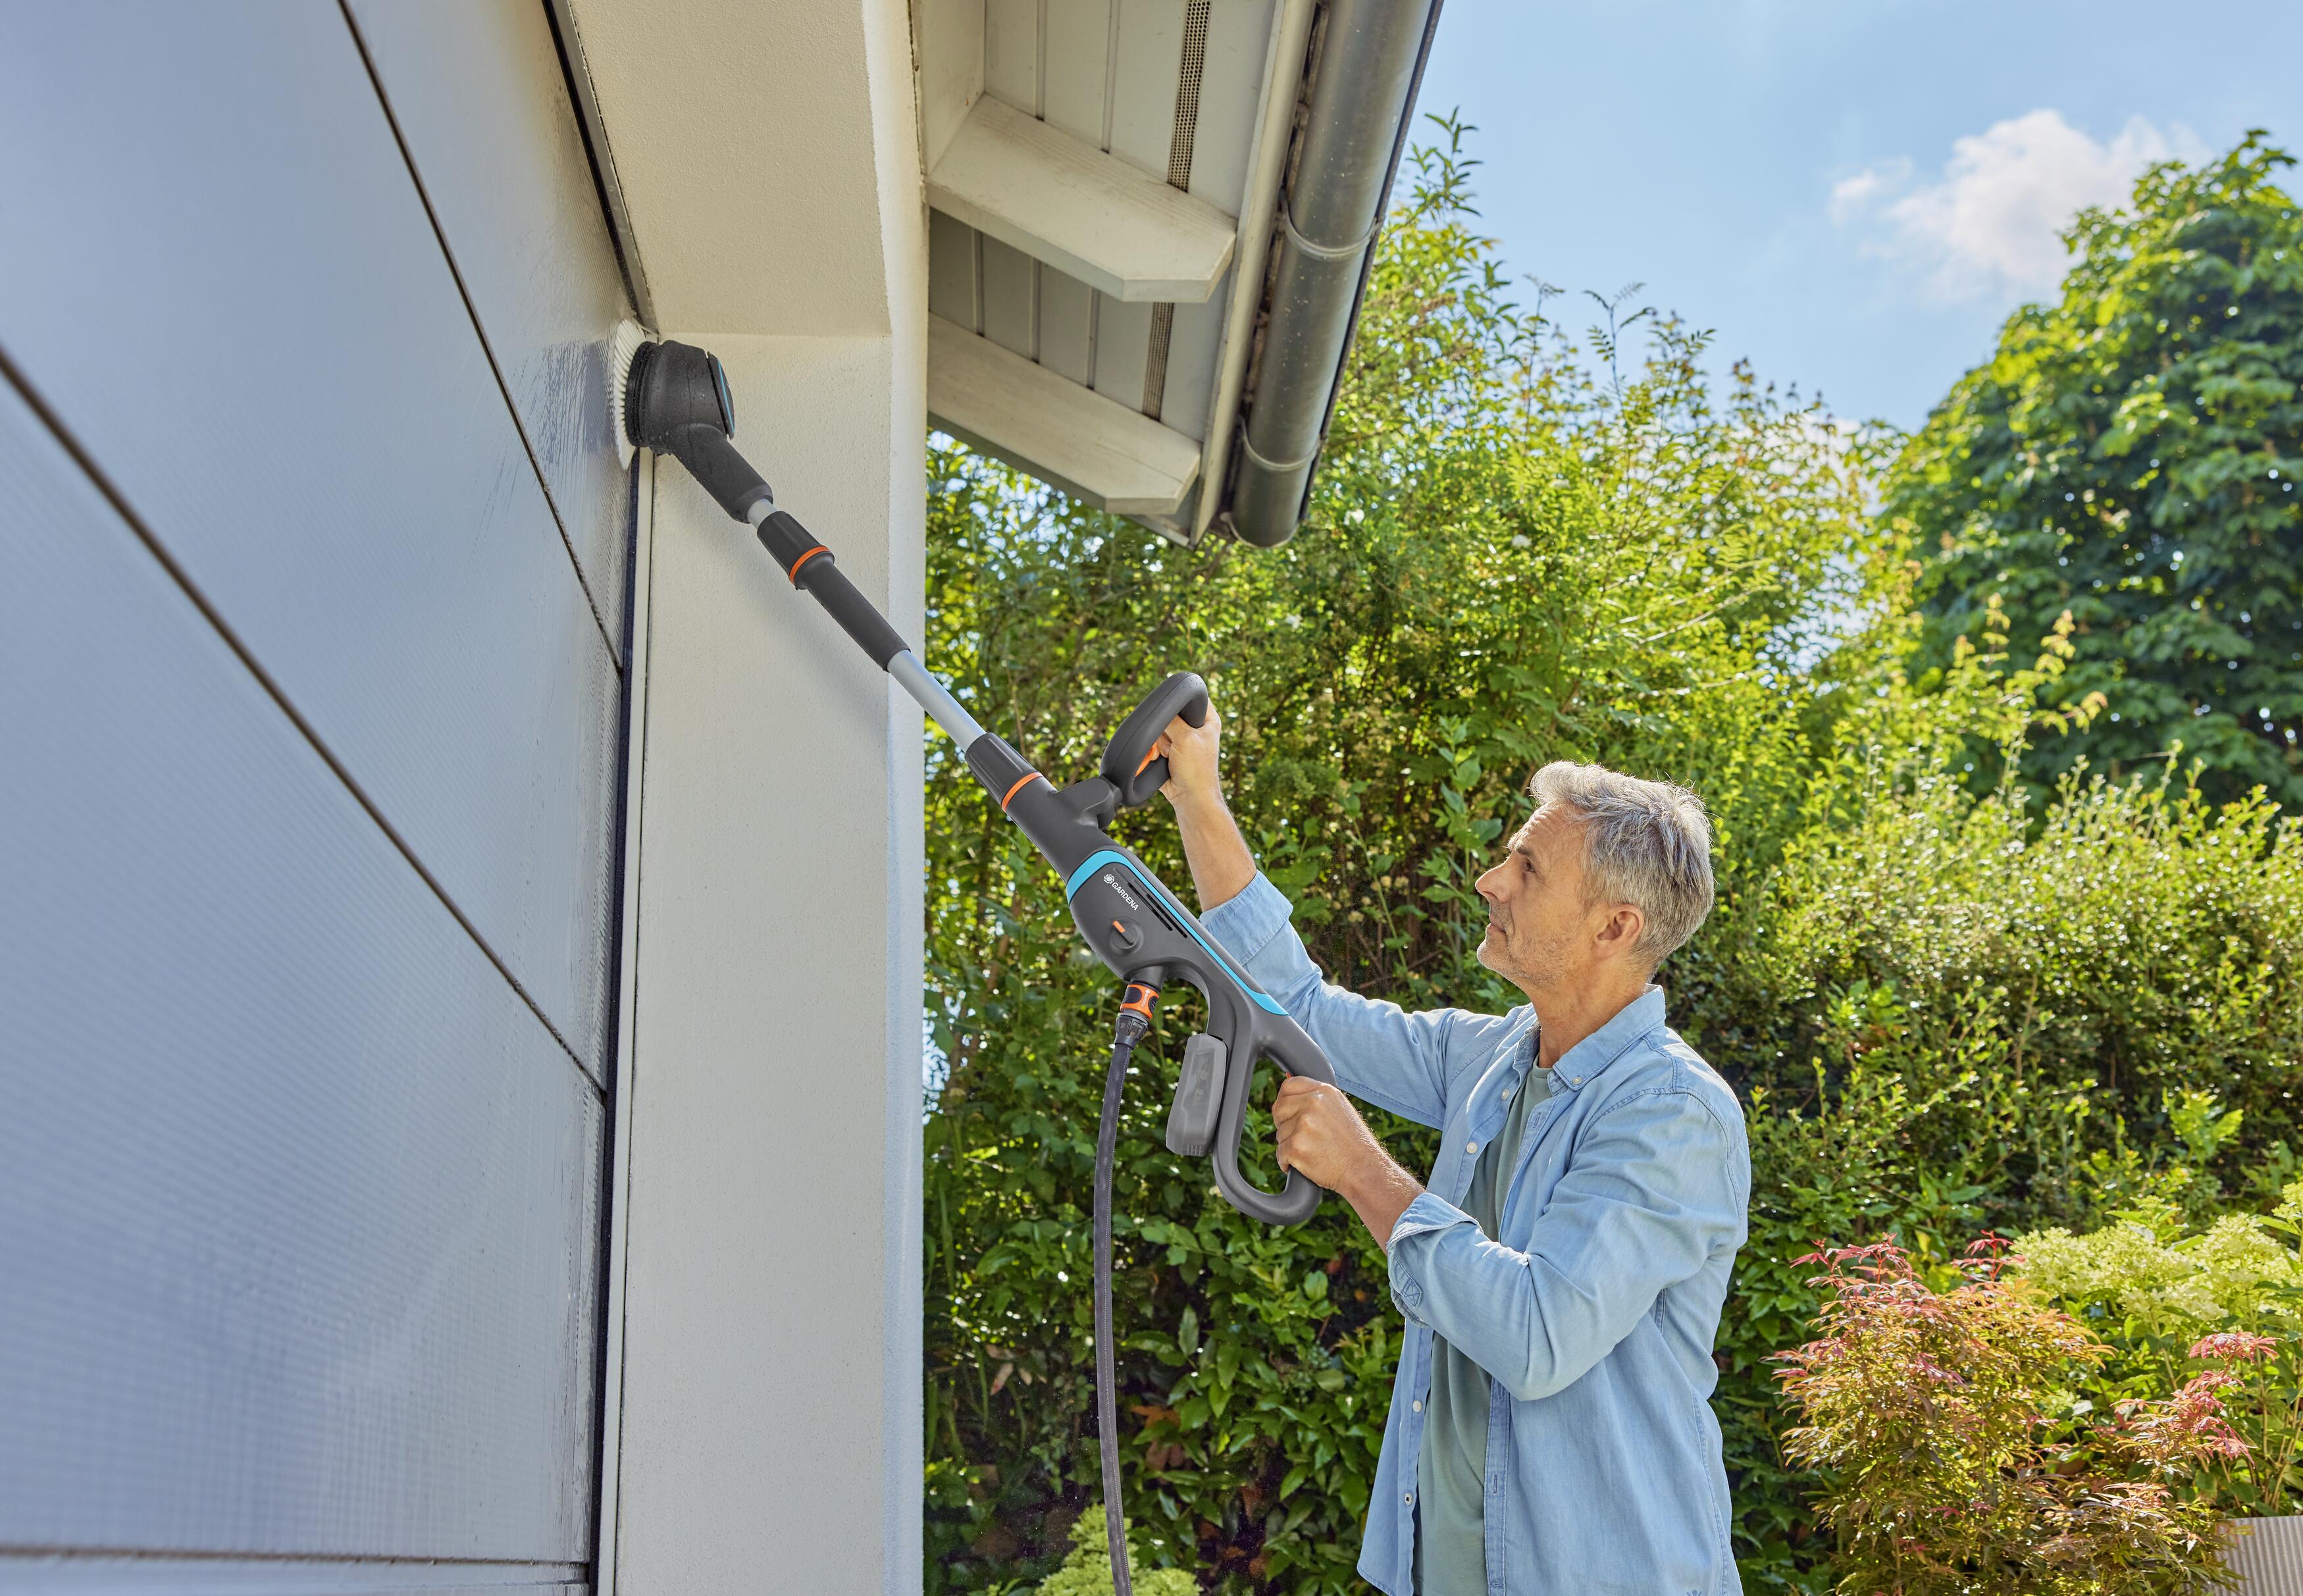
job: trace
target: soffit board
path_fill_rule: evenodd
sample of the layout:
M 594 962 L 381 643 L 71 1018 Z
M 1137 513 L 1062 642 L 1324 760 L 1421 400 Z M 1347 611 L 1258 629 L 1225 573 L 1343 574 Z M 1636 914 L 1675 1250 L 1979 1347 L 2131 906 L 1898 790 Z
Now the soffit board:
M 944 328 L 930 343 L 929 414 L 1055 486 L 1188 543 L 1203 529 L 1215 507 L 1204 486 L 1211 440 L 1227 427 L 1243 376 L 1312 0 L 922 0 L 915 12 L 929 200 L 929 308 Z M 1063 208 L 1046 183 L 1008 181 L 1011 199 L 1000 215 L 983 214 L 985 122 L 1011 132 L 1027 117 L 1064 159 L 1086 173 L 1092 156 L 1177 192 L 1169 232 L 1154 239 L 1151 209 L 1122 210 L 1123 181 L 1095 188 L 1083 176 L 1070 230 L 1045 218 Z M 1054 378 L 1077 391 L 1084 418 L 1126 409 L 1164 430 L 1165 438 L 1089 452 L 1131 466 L 1109 482 L 1077 479 L 1078 458 L 1040 460 L 1036 436 L 988 437 L 950 411 L 986 414 L 986 381 L 1028 382 L 1017 360 L 1039 368 L 1013 403 L 989 408 L 1019 418 L 1047 416 Z M 1145 456 L 1169 469 L 1182 446 L 1200 459 L 1172 511 L 1142 510 Z M 1042 431 L 1075 447 L 1089 422 Z M 1101 259 L 1083 261 L 1082 232 L 1105 246 Z M 1118 235 L 1122 221 L 1139 229 L 1132 254 Z

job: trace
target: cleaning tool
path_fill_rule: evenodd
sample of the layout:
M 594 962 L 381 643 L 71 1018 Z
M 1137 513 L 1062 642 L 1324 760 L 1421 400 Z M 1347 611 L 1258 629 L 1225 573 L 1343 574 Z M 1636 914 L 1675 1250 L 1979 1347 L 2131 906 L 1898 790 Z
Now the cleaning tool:
M 1302 1223 L 1318 1208 L 1321 1190 L 1300 1171 L 1291 1171 L 1281 1192 L 1265 1192 L 1242 1176 L 1236 1159 L 1256 1065 L 1268 1059 L 1286 1073 L 1333 1084 L 1334 1076 L 1320 1047 L 1211 938 L 1142 860 L 1104 832 L 1118 810 L 1147 803 L 1169 777 L 1155 745 L 1175 718 L 1202 725 L 1210 707 L 1205 683 L 1189 671 L 1168 676 L 1125 719 L 1104 751 L 1097 775 L 1059 790 L 1002 739 L 982 729 L 837 566 L 835 555 L 774 501 L 770 486 L 733 446 L 733 404 L 720 362 L 704 350 L 671 341 L 649 341 L 628 322 L 617 331 L 611 401 L 619 440 L 678 459 L 733 519 L 751 526 L 770 555 L 961 747 L 969 769 L 1062 879 L 1079 933 L 1125 984 L 1101 1115 L 1094 1179 L 1096 1390 L 1104 1498 L 1116 1596 L 1130 1596 L 1118 1457 L 1111 1288 L 1110 1192 L 1118 1116 L 1131 1051 L 1151 1028 L 1152 1005 L 1165 983 L 1179 978 L 1201 991 L 1208 1005 L 1208 1031 L 1186 1043 L 1165 1137 L 1173 1153 L 1210 1159 L 1217 1190 L 1241 1212 L 1278 1226 Z

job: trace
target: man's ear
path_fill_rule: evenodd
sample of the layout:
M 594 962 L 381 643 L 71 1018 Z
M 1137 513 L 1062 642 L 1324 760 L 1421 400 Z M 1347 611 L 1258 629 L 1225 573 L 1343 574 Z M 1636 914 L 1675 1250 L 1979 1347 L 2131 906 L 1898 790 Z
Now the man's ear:
M 1637 947 L 1644 930 L 1644 916 L 1637 907 L 1627 903 L 1620 903 L 1612 907 L 1595 937 L 1595 950 L 1605 956 L 1614 957 L 1629 954 Z

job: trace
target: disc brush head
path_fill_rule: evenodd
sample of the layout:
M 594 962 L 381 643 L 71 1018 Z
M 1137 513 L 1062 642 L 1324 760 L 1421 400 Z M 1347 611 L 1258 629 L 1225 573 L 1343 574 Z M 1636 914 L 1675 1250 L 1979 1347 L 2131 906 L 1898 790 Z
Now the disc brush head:
M 628 469 L 633 458 L 636 443 L 628 397 L 636 358 L 650 342 L 645 332 L 635 322 L 628 318 L 619 321 L 612 335 L 609 397 L 612 431 L 622 463 Z
M 693 435 L 704 429 L 724 440 L 733 435 L 732 401 L 721 363 L 706 350 L 675 340 L 643 342 L 631 356 L 621 388 L 621 426 L 628 440 L 635 445 L 679 456 L 696 469 L 687 452 Z

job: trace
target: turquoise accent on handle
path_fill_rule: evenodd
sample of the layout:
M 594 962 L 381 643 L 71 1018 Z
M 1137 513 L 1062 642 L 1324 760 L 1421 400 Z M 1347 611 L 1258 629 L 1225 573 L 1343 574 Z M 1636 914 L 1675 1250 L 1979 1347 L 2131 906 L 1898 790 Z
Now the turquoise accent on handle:
M 1121 853 L 1107 849 L 1094 853 L 1071 874 L 1067 882 L 1067 903 L 1104 863 L 1118 864 L 1138 879 L 1150 891 L 1173 903 L 1172 895 Z M 1187 912 L 1182 915 L 1183 926 L 1253 1002 L 1270 1013 L 1286 1017 L 1286 1011 L 1271 998 L 1239 979 L 1228 958 L 1209 942 Z

